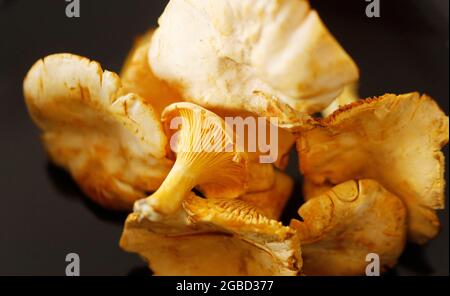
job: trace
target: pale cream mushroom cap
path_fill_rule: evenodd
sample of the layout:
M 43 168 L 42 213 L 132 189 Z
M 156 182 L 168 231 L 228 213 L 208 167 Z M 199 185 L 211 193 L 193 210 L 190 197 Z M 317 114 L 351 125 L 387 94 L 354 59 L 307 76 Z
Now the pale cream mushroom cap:
M 79 56 L 68 54 L 55 54 L 38 61 L 29 71 L 24 82 L 24 96 L 30 115 L 41 130 L 43 143 L 50 157 L 55 163 L 69 171 L 85 193 L 103 206 L 119 209 L 131 209 L 134 201 L 145 196 L 147 192 L 156 190 L 170 169 L 173 162 L 165 158 L 167 141 L 157 114 L 151 106 L 137 95 L 125 92 L 118 76 L 114 73 L 102 70 L 99 64 Z
M 307 0 L 211 0 L 207 1 L 191 0 L 171 0 L 159 20 L 159 27 L 156 31 L 149 50 L 149 63 L 156 76 L 166 81 L 180 92 L 185 99 L 194 102 L 207 108 L 221 107 L 227 109 L 246 110 L 245 98 L 252 95 L 256 91 L 279 97 L 281 101 L 297 110 L 312 113 L 320 111 L 332 102 L 340 93 L 345 85 L 357 80 L 358 76 L 358 68 L 349 56 L 329 32 L 320 19 L 316 11 L 312 10 Z

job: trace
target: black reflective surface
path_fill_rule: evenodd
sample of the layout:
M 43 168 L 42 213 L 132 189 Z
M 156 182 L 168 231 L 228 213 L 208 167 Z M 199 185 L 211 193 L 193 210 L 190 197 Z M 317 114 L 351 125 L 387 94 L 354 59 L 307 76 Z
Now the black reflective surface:
M 81 275 L 146 275 L 151 274 L 137 256 L 122 252 L 118 246 L 122 223 L 126 215 L 105 210 L 90 202 L 66 173 L 48 163 L 39 141 L 39 134 L 29 118 L 22 97 L 22 80 L 30 66 L 39 58 L 55 52 L 71 52 L 99 61 L 106 70 L 119 71 L 123 60 L 135 36 L 154 26 L 167 1 L 131 0 L 127 1 L 81 0 L 81 19 L 70 19 L 65 16 L 66 1 L 62 0 L 0 0 L 0 132 L 0 275 L 64 275 L 66 253 L 77 252 L 81 260 Z M 362 0 L 316 1 L 312 2 L 332 32 L 354 58 L 361 69 L 361 96 L 374 96 L 388 92 L 401 93 L 415 90 L 433 95 L 448 115 L 448 0 L 381 0 L 381 18 L 370 19 L 365 16 L 366 1 Z M 387 275 L 449 275 L 449 245 L 448 210 L 441 211 L 442 230 L 439 236 L 425 247 L 409 245 L 396 268 Z M 294 153 L 288 171 L 296 180 L 295 192 L 284 215 L 285 222 L 294 215 L 301 201 L 300 192 L 301 182 Z

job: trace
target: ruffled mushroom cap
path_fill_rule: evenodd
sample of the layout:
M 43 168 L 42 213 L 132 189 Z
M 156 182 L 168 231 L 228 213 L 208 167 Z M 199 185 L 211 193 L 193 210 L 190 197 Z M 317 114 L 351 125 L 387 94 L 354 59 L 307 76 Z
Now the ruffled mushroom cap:
M 170 169 L 172 161 L 165 159 L 167 140 L 159 120 L 153 108 L 136 94 L 127 94 L 122 87 L 119 77 L 114 73 L 102 70 L 99 64 L 78 56 L 67 54 L 55 54 L 38 61 L 29 71 L 24 82 L 24 96 L 30 115 L 42 131 L 42 140 L 49 155 L 54 162 L 69 171 L 85 193 L 103 206 L 119 209 L 131 209 L 134 201 L 146 196 L 146 192 L 157 190 Z
M 297 145 L 300 161 L 300 168 L 305 177 L 315 184 L 331 183 L 338 184 L 347 180 L 367 178 L 375 179 L 388 190 L 403 199 L 408 209 L 409 235 L 414 242 L 423 243 L 437 235 L 439 228 L 439 221 L 434 210 L 444 208 L 444 156 L 440 149 L 449 141 L 448 118 L 431 98 L 425 95 L 420 96 L 417 92 L 398 96 L 389 94 L 377 98 L 364 100 L 348 105 L 324 119 L 317 121 L 316 127 L 299 134 Z
M 127 57 L 121 72 L 120 75 L 124 88 L 128 91 L 139 95 L 147 102 L 151 104 L 158 113 L 161 114 L 165 107 L 176 102 L 182 101 L 181 96 L 176 90 L 172 88 L 166 83 L 155 76 L 150 67 L 148 61 L 148 53 L 154 29 L 150 29 L 147 33 L 137 38 L 136 42 Z
M 137 253 L 147 261 L 150 267 L 156 275 L 295 275 L 299 274 L 302 264 L 299 241 L 295 231 L 291 227 L 282 226 L 280 222 L 267 218 L 250 205 L 240 200 L 218 199 L 203 199 L 196 196 L 192 192 L 187 195 L 177 213 L 170 215 L 164 215 L 161 219 L 153 220 L 147 214 L 150 210 L 135 207 L 135 212 L 128 216 L 121 239 L 120 244 L 125 251 Z
M 399 198 L 387 191 L 374 180 L 361 180 L 359 181 L 348 181 L 334 187 L 325 193 L 309 200 L 299 209 L 299 214 L 302 218 L 303 222 L 293 219 L 290 225 L 298 231 L 302 247 L 302 254 L 304 261 L 303 269 L 306 275 L 363 275 L 367 266 L 366 257 L 369 253 L 377 254 L 380 259 L 380 266 L 382 270 L 395 265 L 404 248 L 407 230 L 406 219 L 406 210 L 402 202 Z
M 171 150 L 176 154 L 176 160 L 170 172 L 159 189 L 146 200 L 158 211 L 164 214 L 168 214 L 176 212 L 185 196 L 195 187 L 210 198 L 236 198 L 246 192 L 248 179 L 247 155 L 237 146 L 232 132 L 226 128 L 225 122 L 217 115 L 201 107 L 191 103 L 176 103 L 167 107 L 162 114 L 162 120 L 166 133 L 169 137 Z
M 149 63 L 156 76 L 166 81 L 180 92 L 185 99 L 207 108 L 220 108 L 240 110 L 246 110 L 245 98 L 259 91 L 278 97 L 295 109 L 309 113 L 320 111 L 339 95 L 345 85 L 357 80 L 358 70 L 355 64 L 326 28 L 315 11 L 311 9 L 307 0 L 251 0 L 197 1 L 171 0 L 159 20 L 159 26 L 151 42 L 149 53 Z

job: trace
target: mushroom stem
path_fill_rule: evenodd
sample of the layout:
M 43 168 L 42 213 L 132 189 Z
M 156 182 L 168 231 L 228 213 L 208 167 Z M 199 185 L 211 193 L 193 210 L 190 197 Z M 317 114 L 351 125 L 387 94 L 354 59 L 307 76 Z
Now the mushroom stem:
M 148 199 L 152 203 L 153 209 L 160 213 L 168 215 L 176 212 L 180 207 L 183 200 L 186 196 L 197 184 L 198 177 L 194 170 L 186 170 L 186 167 L 178 162 L 175 162 L 174 166 L 157 191 L 152 194 Z

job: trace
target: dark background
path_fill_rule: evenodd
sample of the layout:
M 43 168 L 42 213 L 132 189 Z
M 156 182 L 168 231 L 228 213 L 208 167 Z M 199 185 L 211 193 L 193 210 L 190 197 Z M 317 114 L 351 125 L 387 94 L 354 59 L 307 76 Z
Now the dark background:
M 0 226 L 0 275 L 64 275 L 66 254 L 74 251 L 81 256 L 81 275 L 138 275 L 149 274 L 143 262 L 135 255 L 123 252 L 117 247 L 125 215 L 102 210 L 84 197 L 66 173 L 49 164 L 39 141 L 39 133 L 29 118 L 22 96 L 22 81 L 27 71 L 36 60 L 49 54 L 60 52 L 75 53 L 100 62 L 105 69 L 118 72 L 135 37 L 155 24 L 167 1 L 147 0 L 114 1 L 110 0 L 81 0 L 81 19 L 70 19 L 65 16 L 66 1 L 62 0 L 0 0 Z M 449 5 L 447 0 L 381 0 L 381 17 L 369 19 L 365 15 L 366 2 L 362 0 L 317 0 L 312 2 L 331 31 L 356 61 L 361 71 L 361 96 L 376 96 L 386 92 L 401 93 L 413 91 L 426 92 L 435 98 L 447 114 L 449 93 L 448 18 Z M 398 266 L 387 275 L 449 275 L 449 219 L 447 210 L 441 212 L 442 230 L 439 236 L 425 247 L 408 246 Z M 301 201 L 300 193 L 301 183 L 294 154 L 288 172 L 297 179 L 296 190 L 284 216 L 286 221 L 294 215 Z

